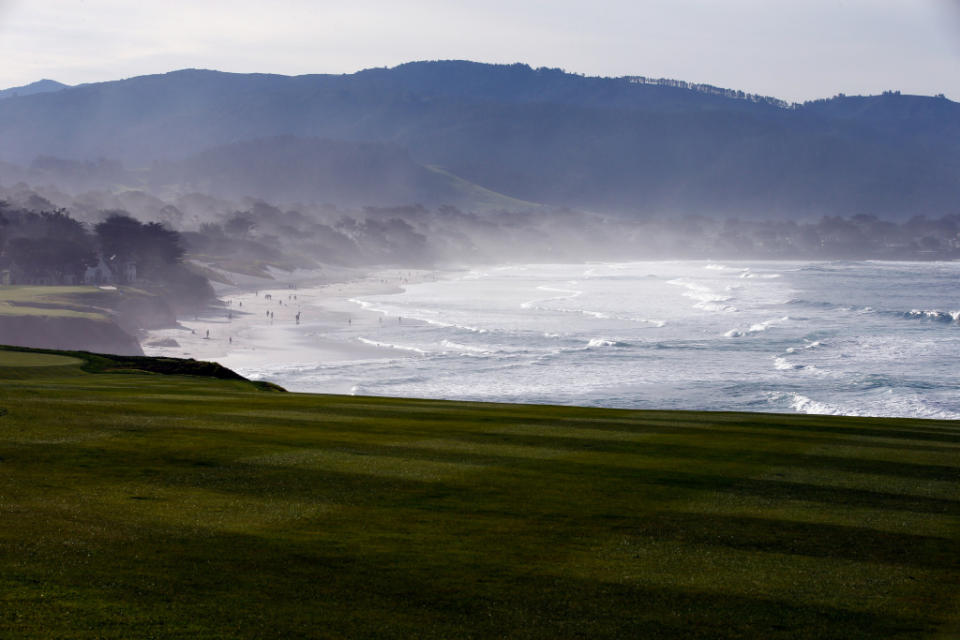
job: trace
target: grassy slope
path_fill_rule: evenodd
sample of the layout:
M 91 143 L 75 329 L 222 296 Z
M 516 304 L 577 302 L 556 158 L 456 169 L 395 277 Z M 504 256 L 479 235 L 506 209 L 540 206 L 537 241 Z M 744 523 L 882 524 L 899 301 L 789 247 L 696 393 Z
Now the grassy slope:
M 486 188 L 457 176 L 438 166 L 427 166 L 426 169 L 435 175 L 446 190 L 459 196 L 460 202 L 456 202 L 461 208 L 478 211 L 524 209 L 540 207 L 540 204 L 511 197 Z
M 244 381 L 128 373 L 88 373 L 49 354 L 0 354 L 0 637 L 45 638 L 213 637 L 818 638 L 956 637 L 960 571 L 960 424 L 928 421 L 610 410 L 262 393 Z

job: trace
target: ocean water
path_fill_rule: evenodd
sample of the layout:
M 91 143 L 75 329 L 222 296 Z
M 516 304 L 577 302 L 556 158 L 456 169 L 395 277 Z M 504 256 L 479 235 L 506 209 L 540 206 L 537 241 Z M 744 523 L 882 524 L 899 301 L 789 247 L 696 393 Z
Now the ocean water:
M 390 346 L 394 355 L 374 360 L 327 362 L 244 371 L 297 390 L 321 392 L 347 387 L 355 394 L 581 405 L 627 408 L 698 409 L 960 419 L 960 263 L 808 262 L 680 262 L 521 265 L 471 270 L 437 282 L 411 285 L 401 294 L 370 296 L 354 300 L 357 307 L 382 314 L 382 323 L 372 328 L 343 327 L 326 337 L 341 341 Z

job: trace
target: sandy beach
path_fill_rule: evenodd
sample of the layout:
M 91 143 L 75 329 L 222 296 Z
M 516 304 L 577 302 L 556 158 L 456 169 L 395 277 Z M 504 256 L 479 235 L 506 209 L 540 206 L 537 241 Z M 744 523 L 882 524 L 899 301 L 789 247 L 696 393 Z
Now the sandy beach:
M 404 285 L 435 279 L 439 276 L 435 271 L 395 269 L 364 273 L 349 270 L 317 272 L 277 273 L 274 280 L 248 277 L 234 285 L 217 285 L 220 303 L 197 316 L 179 319 L 179 326 L 150 331 L 143 341 L 143 350 L 147 355 L 187 358 L 215 361 L 241 372 L 259 369 L 267 363 L 272 367 L 303 364 L 309 362 L 331 362 L 366 359 L 409 357 L 410 353 L 363 343 L 337 333 L 344 329 L 372 329 L 385 320 L 381 314 L 365 310 L 349 299 L 360 296 L 401 292 Z M 323 279 L 340 279 L 345 281 L 322 283 Z

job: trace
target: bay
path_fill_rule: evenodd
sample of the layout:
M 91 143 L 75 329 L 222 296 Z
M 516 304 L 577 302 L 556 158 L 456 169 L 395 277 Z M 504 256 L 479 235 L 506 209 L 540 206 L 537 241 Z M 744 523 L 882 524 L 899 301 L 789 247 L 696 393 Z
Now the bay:
M 353 298 L 355 307 L 380 315 L 378 324 L 341 327 L 324 338 L 388 348 L 389 356 L 362 360 L 313 362 L 307 351 L 301 364 L 272 370 L 267 362 L 240 373 L 274 381 L 295 391 L 323 392 L 348 387 L 355 394 L 632 408 L 783 412 L 960 419 L 960 379 L 956 373 L 960 350 L 960 264 L 949 262 L 675 262 L 507 265 L 459 272 L 441 280 L 407 286 L 402 293 Z

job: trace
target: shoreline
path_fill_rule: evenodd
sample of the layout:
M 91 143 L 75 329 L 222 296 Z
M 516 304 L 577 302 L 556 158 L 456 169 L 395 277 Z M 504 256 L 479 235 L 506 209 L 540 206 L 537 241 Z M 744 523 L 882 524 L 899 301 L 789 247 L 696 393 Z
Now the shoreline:
M 409 353 L 383 346 L 336 338 L 334 334 L 346 326 L 356 329 L 375 329 L 382 319 L 382 314 L 362 308 L 350 299 L 361 296 L 401 293 L 404 286 L 438 279 L 441 271 L 417 269 L 386 269 L 374 271 L 342 270 L 334 275 L 326 270 L 288 274 L 279 271 L 274 281 L 246 276 L 234 285 L 215 284 L 220 304 L 192 317 L 179 317 L 177 326 L 147 331 L 140 343 L 146 356 L 171 357 L 213 361 L 240 372 L 258 369 L 268 362 L 273 367 L 344 361 L 410 357 Z M 345 386 L 342 393 L 349 393 L 349 386 Z

